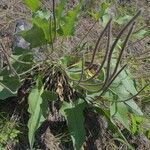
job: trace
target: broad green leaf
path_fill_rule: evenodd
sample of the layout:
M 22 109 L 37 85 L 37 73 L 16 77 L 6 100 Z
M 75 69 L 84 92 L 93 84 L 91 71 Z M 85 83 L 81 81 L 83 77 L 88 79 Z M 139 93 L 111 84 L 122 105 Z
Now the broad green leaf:
M 48 11 L 37 11 L 32 19 L 32 22 L 33 26 L 30 30 L 26 31 L 19 32 L 18 35 L 21 35 L 26 41 L 30 43 L 30 48 L 33 48 L 41 46 L 46 44 L 51 43 L 51 35 L 53 38 L 54 33 L 53 28 L 53 26 L 50 32 L 50 19 L 49 21 L 50 16 L 50 12 Z
M 85 141 L 85 133 L 84 120 L 83 111 L 85 107 L 85 102 L 83 100 L 79 99 L 78 101 L 67 103 L 68 102 L 63 102 L 62 106 L 60 110 L 61 114 L 66 118 L 70 134 L 71 134 L 72 142 L 73 140 L 73 145 L 75 150 L 80 150 L 82 148 L 83 144 Z
M 114 103 L 110 105 L 110 113 L 112 117 L 114 117 L 124 125 L 124 127 L 125 127 L 130 131 L 129 123 L 128 110 L 125 104 L 123 103 L 115 103 L 114 101 Z
M 71 80 L 78 80 L 76 81 L 80 80 L 81 73 L 79 72 L 67 72 L 67 74 Z
M 32 68 L 33 64 L 33 54 L 29 53 L 24 54 L 26 53 L 22 54 L 23 55 L 14 55 L 12 54 L 11 56 L 16 59 L 12 59 L 10 60 L 12 64 L 12 65 L 18 74 L 20 74 Z M 23 62 L 25 63 L 20 63 Z
M 115 81 L 114 81 L 112 86 L 114 91 L 115 87 L 117 87 L 121 90 L 124 90 L 124 92 L 125 92 L 127 93 L 123 95 L 130 96 L 128 97 L 126 97 L 126 99 L 130 97 L 131 97 L 131 94 L 134 95 L 138 92 L 137 91 L 134 84 L 133 80 L 130 78 L 129 73 L 126 72 L 128 71 L 123 70 L 118 76 Z M 123 91 L 122 92 L 119 94 L 123 94 Z M 116 89 L 117 91 L 117 88 Z M 128 95 L 127 94 L 128 92 Z
M 34 12 L 35 12 L 39 9 L 40 5 L 40 0 L 23 0 L 24 4 L 25 4 Z
M 0 99 L 3 100 L 12 96 L 16 96 L 17 94 L 18 89 L 20 88 L 21 84 L 19 81 L 18 77 L 16 76 L 11 76 L 10 77 L 9 72 L 5 71 L 1 71 L 0 74 Z
M 121 99 L 121 101 L 126 100 L 131 97 L 137 93 L 136 89 L 134 85 L 134 83 L 127 72 L 128 71 L 124 71 L 124 69 L 118 76 L 111 86 L 111 88 L 110 88 L 113 93 L 118 96 L 118 100 L 120 101 Z M 130 100 L 125 102 L 125 103 L 132 111 L 133 112 L 139 115 L 143 115 L 142 111 L 141 110 L 138 106 L 134 101 L 133 99 Z M 117 103 L 117 100 L 116 101 Z
M 60 29 L 62 33 L 60 33 L 64 36 L 73 36 L 74 34 L 75 26 L 77 18 L 78 12 L 79 14 L 80 6 L 81 5 L 77 5 L 73 10 L 68 11 L 66 15 L 64 16 L 63 21 L 61 27 L 61 29 Z
M 43 116 L 46 118 L 48 114 L 48 109 L 49 103 L 50 101 L 54 101 L 57 100 L 58 97 L 56 93 L 51 91 L 43 91 L 43 94 L 42 92 L 41 96 L 43 100 L 41 106 Z
M 5 88 L 5 87 L 0 84 L 0 100 L 4 100 L 10 97 L 16 96 L 17 94 L 17 92 L 13 93 Z
M 28 102 L 29 106 L 28 111 L 30 114 L 30 118 L 28 122 L 28 128 L 29 130 L 28 135 L 29 139 L 30 147 L 32 150 L 35 140 L 35 133 L 36 131 L 40 126 L 45 119 L 42 113 L 41 105 L 43 101 L 43 100 L 41 96 L 43 92 L 43 88 L 42 86 L 40 90 L 39 90 L 37 86 L 33 88 L 30 93 L 28 98 Z
M 47 101 L 53 101 L 57 100 L 58 97 L 56 93 L 51 91 L 44 91 L 41 96 L 42 96 L 43 99 L 47 99 Z
M 113 89 L 109 90 L 108 93 L 107 91 L 103 97 L 105 99 L 111 102 L 114 102 L 118 100 L 119 98 L 119 96 L 117 95 L 118 94 L 113 91 L 111 90 Z
M 48 39 L 47 41 L 45 37 L 45 32 L 44 34 L 43 29 L 34 24 L 32 28 L 30 30 L 26 31 L 19 32 L 18 35 L 22 36 L 26 41 L 30 43 L 30 48 L 33 48 L 38 47 L 44 45 L 48 43 Z
M 45 11 L 38 11 L 35 16 L 32 20 L 32 23 L 43 30 L 45 37 L 46 40 L 50 41 L 50 21 L 49 20 L 50 16 L 50 12 L 48 11 L 43 12 Z

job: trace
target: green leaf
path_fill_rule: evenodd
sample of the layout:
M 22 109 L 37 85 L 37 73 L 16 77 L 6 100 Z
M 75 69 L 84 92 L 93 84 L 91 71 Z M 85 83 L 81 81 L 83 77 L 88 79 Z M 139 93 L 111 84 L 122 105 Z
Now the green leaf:
M 107 118 L 108 126 L 108 130 L 109 128 L 112 132 L 112 133 L 116 134 L 117 132 L 117 135 L 120 139 L 121 137 L 122 142 L 126 144 L 129 148 L 130 149 L 135 150 L 133 148 L 128 142 L 122 133 L 117 125 L 112 118 L 109 110 L 105 110 L 104 108 L 100 108 L 99 106 L 96 106 L 95 109 L 98 114 L 105 116 L 106 120 Z
M 56 93 L 51 91 L 44 91 L 41 95 L 41 96 L 43 100 L 42 104 L 41 105 L 42 113 L 45 118 L 47 117 L 48 113 L 48 111 L 49 101 L 53 101 L 57 100 L 58 97 Z
M 62 24 L 60 29 L 62 33 L 63 36 L 73 36 L 74 35 L 75 25 L 77 18 L 78 13 L 80 9 L 80 5 L 76 5 L 78 6 L 74 7 L 74 9 L 67 12 L 68 13 L 64 16 Z M 60 34 L 59 32 L 58 34 Z
M 106 25 L 110 19 L 110 18 L 109 14 L 106 14 L 102 16 L 102 25 L 103 27 L 106 26 Z
M 24 4 L 26 4 L 26 6 L 30 8 L 33 12 L 35 12 L 39 9 L 40 5 L 40 1 L 38 0 L 23 0 Z
M 109 19 L 108 10 L 110 4 L 106 2 L 104 2 L 100 5 L 100 9 L 97 13 L 97 10 L 95 13 L 92 9 L 92 12 L 89 12 L 90 15 L 97 20 L 102 19 L 103 23 L 103 26 L 105 26 Z
M 46 10 L 41 10 L 43 11 L 39 10 L 35 13 L 34 18 L 36 17 L 40 17 L 38 18 L 49 20 L 50 18 L 51 12 Z
M 14 76 L 10 76 L 9 73 L 10 72 L 8 72 L 4 70 L 5 71 L 1 71 L 0 74 L 0 99 L 3 100 L 12 96 L 16 96 L 17 94 L 17 92 L 20 86 L 21 86 L 21 82 L 20 84 L 18 77 Z
M 129 21 L 132 17 L 133 16 L 126 15 L 125 16 L 121 17 L 123 16 L 120 16 L 116 19 L 115 20 L 116 23 L 120 25 L 122 25 Z
M 118 87 L 119 85 L 119 89 L 125 90 L 125 92 L 126 92 L 129 94 L 125 96 L 128 96 L 129 95 L 130 96 L 125 98 L 128 98 L 132 96 L 130 94 L 134 95 L 138 92 L 137 91 L 136 89 L 133 81 L 129 75 L 130 75 L 129 70 L 125 69 L 127 70 L 124 70 L 121 72 L 113 83 L 113 85 L 112 86 L 114 91 L 115 87 Z M 123 90 L 121 94 L 120 92 L 120 97 L 122 93 L 123 95 Z M 119 90 L 116 88 L 117 90 L 115 91 Z
M 45 37 L 45 39 L 49 41 L 50 39 L 50 24 L 49 20 L 50 16 L 50 12 L 48 11 L 43 12 L 45 11 L 38 11 L 35 16 L 32 20 L 32 23 L 43 30 Z
M 144 38 L 146 35 L 148 31 L 144 29 L 142 29 L 138 31 L 133 34 L 133 36 L 137 39 Z
M 38 26 L 35 24 L 34 24 L 32 28 L 30 30 L 26 31 L 19 32 L 18 35 L 22 36 L 26 41 L 30 43 L 30 48 L 33 48 L 41 46 L 47 44 L 48 40 L 46 40 L 45 35 L 42 28 Z
M 41 87 L 40 91 L 37 86 L 36 84 L 36 87 L 35 87 L 32 89 L 30 95 L 29 93 L 28 102 L 29 106 L 28 111 L 30 114 L 30 118 L 28 122 L 28 128 L 29 130 L 28 135 L 29 139 L 30 147 L 32 150 L 35 140 L 35 133 L 36 131 L 40 126 L 45 119 L 42 113 L 41 105 L 43 101 L 42 97 L 41 96 L 43 92 L 43 87 Z
M 135 114 L 131 114 L 131 124 L 132 122 L 131 130 L 134 135 L 136 132 L 140 132 L 141 129 L 142 131 L 142 127 L 140 127 L 142 123 L 143 125 L 144 121 L 144 117 L 133 115 Z
M 56 8 L 56 16 L 58 25 L 60 25 L 60 22 L 63 18 L 63 14 L 65 9 L 65 5 L 67 1 L 68 0 L 61 0 L 59 4 Z
M 50 12 L 48 11 L 37 11 L 32 19 L 32 22 L 33 26 L 30 30 L 19 32 L 18 35 L 21 35 L 26 41 L 30 43 L 30 48 L 33 48 L 41 46 L 46 44 L 51 43 L 51 36 L 53 37 L 54 32 L 52 28 L 50 32 L 50 22 L 49 20 L 50 16 Z
M 125 127 L 130 131 L 129 123 L 128 110 L 125 104 L 123 103 L 115 103 L 114 101 L 114 103 L 110 105 L 110 113 L 112 117 L 114 117 L 124 125 L 124 127 Z
M 138 115 L 142 116 L 143 114 L 140 108 L 135 102 L 132 98 L 131 100 L 125 102 L 126 106 L 127 104 L 130 109 L 131 107 L 132 112 Z
M 47 99 L 47 101 L 53 101 L 57 100 L 58 96 L 57 96 L 56 92 L 48 91 L 44 91 L 41 96 L 42 96 L 43 99 Z
M 91 12 L 87 12 L 96 20 L 99 20 L 101 16 L 99 12 L 95 12 L 92 10 Z
M 23 55 L 15 55 L 13 54 L 11 55 L 13 59 L 14 57 L 15 59 L 16 60 L 12 59 L 10 60 L 12 64 L 12 65 L 18 74 L 20 74 L 27 71 L 28 70 L 32 68 L 33 64 L 33 54 L 29 53 L 24 54 L 26 53 L 22 54 Z M 23 62 L 25 63 L 20 63 Z
M 73 145 L 75 150 L 79 150 L 81 149 L 83 144 L 85 141 L 85 135 L 84 120 L 83 111 L 85 107 L 85 102 L 83 100 L 79 99 L 78 101 L 67 103 L 68 102 L 63 102 L 62 106 L 60 110 L 61 114 L 66 118 L 70 134 L 71 134 L 72 142 L 73 140 Z
M 99 80 L 92 80 L 87 82 L 81 83 L 78 85 L 87 91 L 91 92 L 89 93 L 95 93 L 93 92 L 97 93 L 97 91 L 99 91 L 101 87 L 101 83 L 99 83 Z
M 129 71 L 128 70 L 124 71 L 124 69 L 118 76 L 111 86 L 111 88 L 110 88 L 113 93 L 119 97 L 114 101 L 118 102 L 117 101 L 118 98 L 119 102 L 121 99 L 121 101 L 126 100 L 136 94 L 137 92 L 135 88 L 133 80 L 131 79 L 129 75 Z M 132 111 L 133 112 L 139 115 L 143 115 L 142 111 L 141 110 L 138 106 L 134 101 L 132 98 L 131 100 L 124 102 Z

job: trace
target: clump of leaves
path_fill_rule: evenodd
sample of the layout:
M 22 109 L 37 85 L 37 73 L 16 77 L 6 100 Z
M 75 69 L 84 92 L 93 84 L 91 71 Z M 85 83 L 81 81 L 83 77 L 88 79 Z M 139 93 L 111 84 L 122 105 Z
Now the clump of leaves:
M 65 117 L 73 144 L 74 149 L 79 150 L 83 147 L 86 137 L 85 124 L 83 112 L 86 108 L 92 107 L 96 113 L 105 116 L 109 125 L 109 129 L 118 134 L 118 139 L 125 142 L 131 150 L 132 148 L 119 128 L 118 123 L 122 124 L 129 132 L 134 133 L 139 132 L 139 128 L 136 128 L 135 122 L 143 122 L 133 117 L 133 115 L 143 117 L 143 114 L 138 106 L 135 102 L 134 99 L 147 85 L 138 92 L 137 91 L 132 80 L 129 75 L 129 71 L 126 65 L 121 66 L 120 62 L 124 51 L 134 27 L 136 18 L 140 15 L 140 11 L 136 13 L 126 25 L 121 30 L 114 41 L 112 42 L 111 32 L 112 28 L 112 19 L 109 20 L 99 36 L 92 54 L 92 60 L 87 61 L 81 48 L 80 55 L 64 55 L 57 61 L 50 57 L 55 53 L 55 49 L 54 45 L 59 37 L 65 38 L 74 34 L 76 20 L 80 9 L 80 4 L 76 5 L 73 9 L 64 13 L 64 11 L 66 0 L 61 0 L 61 1 L 56 8 L 53 0 L 53 7 L 52 12 L 39 11 L 40 5 L 40 0 L 24 0 L 24 3 L 33 11 L 33 17 L 31 20 L 32 28 L 26 31 L 21 32 L 18 34 L 31 44 L 28 50 L 17 49 L 15 53 L 9 56 L 1 43 L 2 50 L 7 61 L 8 67 L 3 68 L 0 73 L 0 99 L 5 99 L 11 96 L 16 96 L 18 90 L 30 75 L 32 77 L 33 83 L 29 91 L 28 102 L 29 106 L 28 111 L 30 114 L 30 118 L 28 122 L 28 136 L 31 150 L 34 147 L 36 131 L 47 118 L 49 109 L 49 103 L 58 103 L 59 107 L 58 111 Z M 104 35 L 107 35 L 107 39 L 106 43 L 107 47 L 103 60 L 99 64 L 93 64 L 97 53 L 100 42 Z M 33 48 L 39 47 L 47 45 L 49 48 L 45 49 L 47 56 L 44 60 L 40 61 L 35 60 L 32 51 Z M 120 37 L 128 29 L 127 34 L 124 41 L 122 42 L 120 47 L 117 47 Z M 67 89 L 69 89 L 69 94 L 65 97 Z M 96 69 L 92 69 L 94 65 L 96 66 Z M 134 126 L 130 125 L 132 120 Z M 56 76 L 58 80 L 54 80 Z M 13 86 L 10 82 L 14 82 Z

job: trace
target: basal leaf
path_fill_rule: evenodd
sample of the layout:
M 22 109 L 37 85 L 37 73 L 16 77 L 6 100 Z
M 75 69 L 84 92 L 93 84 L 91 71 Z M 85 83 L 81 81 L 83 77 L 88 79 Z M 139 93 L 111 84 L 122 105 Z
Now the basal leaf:
M 85 141 L 85 135 L 84 120 L 83 111 L 85 107 L 85 102 L 83 100 L 79 99 L 78 101 L 67 103 L 68 102 L 63 102 L 62 106 L 60 110 L 61 114 L 66 118 L 70 134 L 71 134 L 72 142 L 73 140 L 73 145 L 75 150 L 79 150 L 81 149 L 83 144 Z
M 26 4 L 27 8 L 28 7 L 34 12 L 38 10 L 40 5 L 40 0 L 23 0 L 24 4 Z
M 43 88 L 42 86 L 40 90 L 39 90 L 37 86 L 33 88 L 30 93 L 28 98 L 28 102 L 29 106 L 28 111 L 30 114 L 30 118 L 28 122 L 28 128 L 29 130 L 28 135 L 29 139 L 30 147 L 32 150 L 35 140 L 35 133 L 36 131 L 40 126 L 45 119 L 42 113 L 41 105 L 43 100 L 41 96 L 41 95 L 43 92 Z

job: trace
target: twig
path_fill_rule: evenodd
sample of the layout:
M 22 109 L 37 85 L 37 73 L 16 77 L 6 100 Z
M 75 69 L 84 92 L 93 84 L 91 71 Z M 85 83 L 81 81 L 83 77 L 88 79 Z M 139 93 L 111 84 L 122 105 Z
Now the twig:
M 30 62 L 26 62 L 19 60 L 16 59 L 10 55 L 9 55 L 7 51 L 4 52 L 11 58 L 17 62 L 24 64 L 28 64 L 28 65 L 32 64 Z
M 133 30 L 135 23 L 136 22 L 134 22 L 131 27 L 125 40 L 122 47 L 121 51 L 117 60 L 117 62 L 114 70 L 111 76 L 110 75 L 110 79 L 114 76 L 117 71 L 119 64 L 121 60 L 121 58 L 123 54 L 124 50 L 126 46 L 130 36 Z
M 40 65 L 41 64 L 38 64 L 34 66 L 28 70 L 19 74 L 19 76 L 20 76 L 24 75 L 28 73 Z
M 127 65 L 124 65 L 116 74 L 111 80 L 111 81 L 107 83 L 105 87 L 102 88 L 98 91 L 102 91 L 103 92 L 99 95 L 101 96 L 106 92 L 112 83 L 117 77 L 124 69 Z
M 9 60 L 9 56 L 7 54 L 7 52 L 6 52 L 4 47 L 2 43 L 0 43 L 2 49 L 1 49 L 6 59 L 7 63 L 9 67 L 12 72 L 12 74 L 13 72 L 15 76 L 16 75 L 19 79 L 20 81 L 20 77 L 14 68 L 11 64 Z
M 113 44 L 110 51 L 108 58 L 106 70 L 106 77 L 103 87 L 101 89 L 105 88 L 105 87 L 107 83 L 108 82 L 112 79 L 110 77 L 109 79 L 110 73 L 110 65 L 112 56 L 114 49 L 116 46 L 116 45 L 118 42 L 123 33 L 128 27 L 128 25 L 129 27 L 131 23 L 132 25 L 132 21 L 133 23 L 135 19 L 140 15 L 141 11 L 138 11 L 134 17 L 126 24 L 122 30 L 121 30 L 116 38 L 116 39 Z
M 112 28 L 112 24 L 110 21 L 109 25 L 108 38 L 107 47 L 104 58 L 100 66 L 97 70 L 95 74 L 90 78 L 86 80 L 85 80 L 81 82 L 86 82 L 95 78 L 99 73 L 103 67 L 107 58 L 110 48 L 111 40 L 111 32 Z
M 54 51 L 53 41 L 52 32 L 52 20 L 50 15 L 50 37 L 52 50 L 51 53 L 55 52 Z
M 96 25 L 97 21 L 95 21 L 91 27 L 83 37 L 79 42 L 78 41 L 77 47 L 80 45 L 90 32 L 94 27 Z
M 85 58 L 84 60 L 84 55 L 83 53 L 82 60 L 82 69 L 79 81 L 77 82 L 76 86 L 79 85 L 82 80 L 84 73 L 84 66 Z
M 131 97 L 125 100 L 116 101 L 119 102 L 125 102 L 130 100 L 134 98 L 140 94 L 146 87 L 150 85 L 150 83 L 147 84 L 140 90 L 134 95 Z
M 54 41 L 56 37 L 56 18 L 55 14 L 56 16 L 55 11 L 55 0 L 51 0 L 53 1 L 53 6 L 52 7 L 53 11 L 53 15 L 54 25 L 54 32 L 55 30 L 54 37 Z
M 11 90 L 6 86 L 2 83 L 0 81 L 0 85 L 10 92 L 10 93 L 15 94 L 18 92 L 16 91 L 14 92 Z
M 101 33 L 96 43 L 95 47 L 93 51 L 91 62 L 90 62 L 88 67 L 85 69 L 89 69 L 91 67 L 93 63 L 95 58 L 96 52 L 98 48 L 100 41 L 102 38 L 105 32 L 109 26 L 112 20 L 112 17 L 108 22 L 107 24 Z

